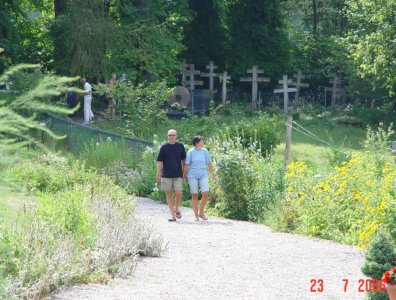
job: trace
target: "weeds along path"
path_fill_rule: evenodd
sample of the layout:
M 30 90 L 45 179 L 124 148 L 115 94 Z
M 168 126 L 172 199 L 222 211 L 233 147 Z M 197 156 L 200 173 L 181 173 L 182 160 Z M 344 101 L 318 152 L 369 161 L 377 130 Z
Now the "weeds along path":
M 126 279 L 116 279 L 106 286 L 93 284 L 75 286 L 54 296 L 54 300 L 78 299 L 235 299 L 301 300 L 306 299 L 364 299 L 364 292 L 358 292 L 360 278 L 364 279 L 360 269 L 365 256 L 359 249 L 324 240 L 310 239 L 304 236 L 273 232 L 266 226 L 245 222 L 211 217 L 208 221 L 194 222 L 191 208 L 181 208 L 182 219 L 174 223 L 168 222 L 168 210 L 166 205 L 146 199 L 140 198 L 136 215 L 140 218 L 151 220 L 154 230 L 161 233 L 166 241 L 169 241 L 169 251 L 159 258 L 140 258 L 133 275 Z M 321 288 L 319 283 L 314 284 L 314 280 L 323 279 L 323 292 L 311 292 L 311 287 L 316 291 Z M 348 279 L 347 291 L 344 292 L 345 283 L 343 279 Z

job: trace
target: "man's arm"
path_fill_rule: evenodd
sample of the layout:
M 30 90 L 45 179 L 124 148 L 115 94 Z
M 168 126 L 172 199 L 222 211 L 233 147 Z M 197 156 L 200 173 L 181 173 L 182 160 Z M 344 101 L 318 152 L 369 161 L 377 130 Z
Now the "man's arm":
M 157 161 L 157 173 L 156 178 L 157 182 L 160 182 L 161 178 L 161 174 L 163 167 L 163 162 L 161 161 Z

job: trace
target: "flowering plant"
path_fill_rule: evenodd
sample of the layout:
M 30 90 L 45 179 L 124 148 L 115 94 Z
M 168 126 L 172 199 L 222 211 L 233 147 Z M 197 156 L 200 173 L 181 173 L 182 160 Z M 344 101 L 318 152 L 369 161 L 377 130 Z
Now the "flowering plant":
M 396 284 L 396 267 L 395 267 L 387 271 L 383 274 L 383 278 L 382 279 L 385 283 L 392 284 Z

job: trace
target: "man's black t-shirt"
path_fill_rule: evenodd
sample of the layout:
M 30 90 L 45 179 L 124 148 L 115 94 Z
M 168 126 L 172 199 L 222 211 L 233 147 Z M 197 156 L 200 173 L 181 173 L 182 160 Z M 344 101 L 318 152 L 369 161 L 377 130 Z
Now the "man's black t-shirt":
M 161 176 L 165 178 L 177 178 L 182 177 L 182 168 L 181 161 L 186 159 L 186 154 L 185 149 L 183 144 L 176 142 L 175 144 L 171 144 L 167 143 L 161 146 L 157 159 L 157 161 L 163 161 L 163 168 Z

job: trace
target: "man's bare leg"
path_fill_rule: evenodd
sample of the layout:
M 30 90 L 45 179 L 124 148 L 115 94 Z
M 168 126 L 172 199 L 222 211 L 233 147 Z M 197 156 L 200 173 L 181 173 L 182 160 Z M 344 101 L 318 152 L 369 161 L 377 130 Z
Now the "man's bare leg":
M 173 192 L 171 191 L 167 192 L 166 191 L 166 196 L 167 204 L 172 216 L 172 218 L 175 218 L 175 213 L 173 197 Z
M 175 191 L 175 205 L 174 209 L 175 213 L 178 212 L 179 212 L 179 207 L 182 197 L 182 190 L 179 190 Z

